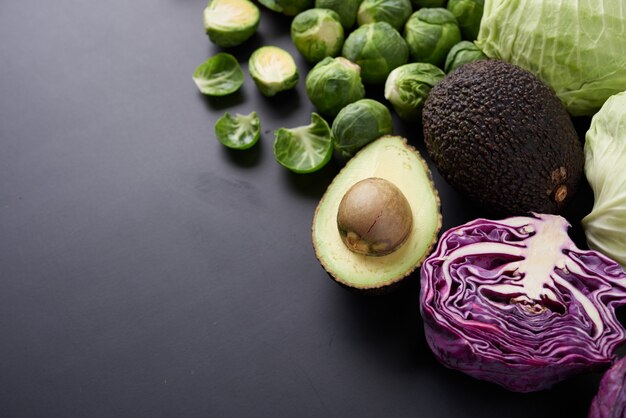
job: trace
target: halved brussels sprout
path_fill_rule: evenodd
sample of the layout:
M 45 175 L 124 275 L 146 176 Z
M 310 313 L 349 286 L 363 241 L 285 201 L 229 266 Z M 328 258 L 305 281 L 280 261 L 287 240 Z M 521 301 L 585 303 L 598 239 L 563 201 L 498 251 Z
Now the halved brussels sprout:
M 410 63 L 394 69 L 390 74 L 386 82 L 384 93 L 385 97 L 393 106 L 397 114 L 404 120 L 419 120 L 421 117 L 421 111 L 424 103 L 427 98 L 430 91 L 435 85 L 445 77 L 445 73 L 440 68 L 428 63 Z
M 258 0 L 261 4 L 273 11 L 281 13 L 288 16 L 294 16 L 303 11 L 312 7 L 313 5 L 313 0 Z
M 346 58 L 360 66 L 361 70 L 361 75 L 363 82 L 371 84 L 384 83 L 389 73 L 395 68 L 406 63 L 408 59 L 408 47 L 401 35 L 388 22 L 377 22 L 361 26 L 349 35 L 344 44 L 342 54 Z
M 357 21 L 359 25 L 383 21 L 389 23 L 395 30 L 401 30 L 405 22 L 413 11 L 410 0 L 363 0 L 360 5 L 357 14 Z
M 359 66 L 342 57 L 333 58 L 327 57 L 316 65 L 308 74 L 305 81 L 306 93 L 310 100 L 322 114 L 333 117 L 344 107 L 349 104 L 361 99 L 365 97 L 365 90 L 361 80 Z
M 383 104 L 372 99 L 363 99 L 348 105 L 341 110 L 333 122 L 332 129 L 334 147 L 339 157 L 345 160 L 350 159 L 356 152 L 369 143 L 382 136 L 392 134 L 393 128 L 392 118 L 389 109 Z
M 297 15 L 293 20 L 291 26 L 291 38 L 296 48 L 303 56 L 307 61 L 315 63 L 326 57 L 332 57 L 337 55 L 341 50 L 344 40 L 344 31 L 337 13 L 329 9 L 309 9 Z
M 266 96 L 272 96 L 281 91 L 292 89 L 297 85 L 299 78 L 299 73 L 294 60 L 290 54 L 285 50 L 275 46 L 264 46 L 253 52 L 249 60 L 249 72 L 260 92 Z
M 258 26 L 260 18 L 260 13 L 258 8 L 255 4 L 248 0 L 210 0 L 207 6 L 204 10 L 204 28 L 211 41 L 222 47 L 229 47 L 236 46 L 244 42 L 254 34 Z
M 444 71 L 448 73 L 465 64 L 476 61 L 489 58 L 472 42 L 466 41 L 461 41 L 452 47 L 447 55 L 444 67 Z
M 483 13 L 484 4 L 484 0 L 448 0 L 447 9 L 450 10 L 457 20 L 460 29 L 463 37 L 466 40 L 474 40 L 477 38 Z
M 227 112 L 217 120 L 214 126 L 216 137 L 220 143 L 229 148 L 242 150 L 250 148 L 257 143 L 260 137 L 260 121 L 256 112 L 252 112 L 247 115 L 237 113 L 233 116 Z
M 312 113 L 311 118 L 311 124 L 294 128 L 281 128 L 277 130 L 273 150 L 276 161 L 286 168 L 296 173 L 309 173 L 318 170 L 328 163 L 332 155 L 333 146 L 330 127 L 324 119 L 316 113 Z
M 441 8 L 425 8 L 419 10 L 411 15 L 407 21 L 404 31 L 404 36 L 408 45 L 412 59 L 418 62 L 427 62 L 438 66 L 443 67 L 447 55 L 450 49 L 456 44 L 461 41 L 461 34 L 458 25 L 454 16 L 449 10 Z
M 233 55 L 226 53 L 218 53 L 197 67 L 193 75 L 193 80 L 201 92 L 206 95 L 215 96 L 222 96 L 233 93 L 239 89 L 243 83 L 244 79 L 244 74 L 237 60 Z
M 351 28 L 355 25 L 356 16 L 359 5 L 359 0 L 316 0 L 315 4 L 315 8 L 323 8 L 333 10 L 339 15 L 342 26 L 346 30 Z

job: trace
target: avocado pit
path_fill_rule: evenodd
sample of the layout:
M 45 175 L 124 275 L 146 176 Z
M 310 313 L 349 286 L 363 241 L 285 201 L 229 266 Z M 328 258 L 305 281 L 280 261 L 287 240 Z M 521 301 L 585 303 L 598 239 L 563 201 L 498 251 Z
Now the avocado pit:
M 389 181 L 379 177 L 371 177 L 359 181 L 349 188 L 341 200 L 338 208 L 337 219 L 337 225 L 342 241 L 352 252 L 370 256 L 383 256 L 393 252 L 402 246 L 412 230 L 413 222 L 411 208 L 407 199 L 399 188 Z

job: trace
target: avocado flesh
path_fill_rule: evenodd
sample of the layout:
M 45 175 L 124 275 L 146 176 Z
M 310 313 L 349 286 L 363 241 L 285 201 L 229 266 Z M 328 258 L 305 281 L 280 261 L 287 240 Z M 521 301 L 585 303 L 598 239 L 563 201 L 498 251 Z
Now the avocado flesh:
M 356 289 L 379 289 L 398 282 L 415 270 L 430 252 L 436 241 L 441 224 L 440 203 L 438 194 L 433 184 L 430 171 L 421 156 L 413 147 L 409 146 L 404 138 L 395 136 L 384 136 L 367 145 L 352 158 L 334 179 L 321 199 L 315 212 L 312 228 L 312 237 L 316 256 L 326 271 L 339 283 Z M 356 183 L 370 177 L 383 178 L 391 182 L 400 189 L 410 204 L 413 218 L 412 229 L 403 245 L 397 250 L 385 256 L 371 256 L 358 254 L 349 250 L 342 240 L 337 225 L 337 215 L 340 202 L 347 190 Z

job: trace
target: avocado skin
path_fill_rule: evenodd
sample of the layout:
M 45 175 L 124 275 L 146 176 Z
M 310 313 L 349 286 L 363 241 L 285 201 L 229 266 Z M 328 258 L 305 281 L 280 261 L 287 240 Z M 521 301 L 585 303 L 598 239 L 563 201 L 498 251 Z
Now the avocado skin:
M 468 196 L 492 214 L 503 215 L 525 214 L 529 212 L 560 213 L 575 193 L 583 172 L 584 156 L 582 146 L 569 115 L 555 94 L 531 73 L 518 67 L 500 60 L 485 60 L 464 65 L 447 76 L 432 89 L 423 109 L 423 131 L 427 151 L 441 174 L 454 188 Z

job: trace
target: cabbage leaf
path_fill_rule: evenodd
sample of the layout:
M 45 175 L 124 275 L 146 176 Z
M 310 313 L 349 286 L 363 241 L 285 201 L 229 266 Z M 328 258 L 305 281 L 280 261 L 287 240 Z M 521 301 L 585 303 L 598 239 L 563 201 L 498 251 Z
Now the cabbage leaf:
M 609 97 L 626 89 L 626 6 L 623 0 L 486 0 L 479 33 L 476 43 L 488 57 L 502 59 L 530 71 L 553 88 L 572 116 L 593 115 Z
M 585 174 L 594 194 L 594 205 L 591 212 L 582 221 L 588 245 L 592 248 L 612 258 L 626 268 L 626 91 L 609 98 L 601 109 L 592 119 L 590 128 L 587 133 L 584 149 L 585 155 Z

